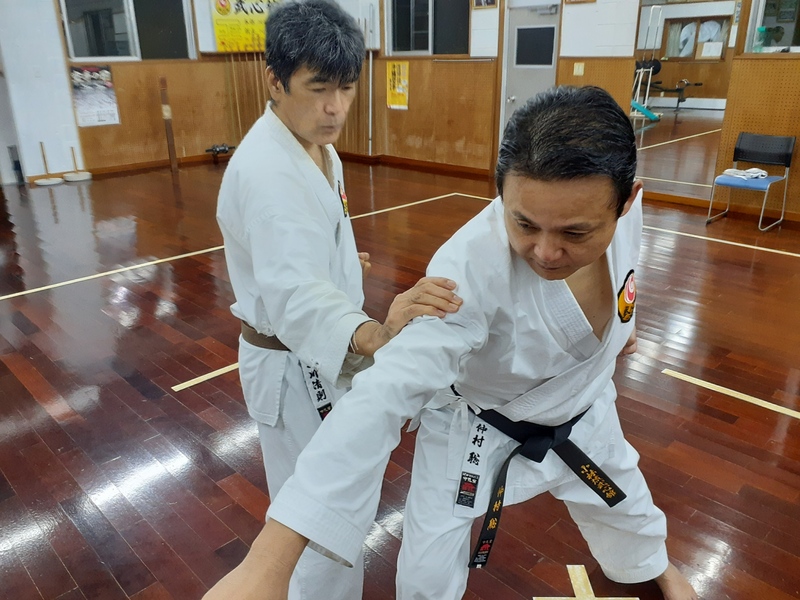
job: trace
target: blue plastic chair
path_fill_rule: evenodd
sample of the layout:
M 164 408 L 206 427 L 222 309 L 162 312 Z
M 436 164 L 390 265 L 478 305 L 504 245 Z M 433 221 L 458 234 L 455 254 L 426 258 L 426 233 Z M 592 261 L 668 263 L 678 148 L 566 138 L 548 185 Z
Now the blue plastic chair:
M 784 218 L 789 174 L 795 142 L 795 136 L 777 136 L 763 135 L 741 132 L 738 137 L 734 152 L 733 168 L 738 168 L 738 161 L 767 165 L 782 165 L 786 168 L 783 176 L 776 175 L 758 179 L 747 179 L 723 174 L 715 178 L 712 191 L 706 225 L 726 215 L 730 207 L 730 193 L 727 205 L 724 211 L 712 216 L 715 191 L 718 186 L 764 192 L 764 197 L 758 227 L 760 231 L 766 231 L 782 222 Z M 780 218 L 766 227 L 762 227 L 764 215 L 770 188 L 775 182 L 784 181 L 784 191 L 782 208 Z

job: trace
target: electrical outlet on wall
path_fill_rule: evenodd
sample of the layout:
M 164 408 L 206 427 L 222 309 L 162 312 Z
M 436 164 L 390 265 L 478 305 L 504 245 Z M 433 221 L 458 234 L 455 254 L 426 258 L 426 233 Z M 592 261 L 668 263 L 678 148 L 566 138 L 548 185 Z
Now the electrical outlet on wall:
M 576 62 L 573 66 L 573 75 L 576 76 L 584 76 L 584 72 L 585 64 L 584 62 Z

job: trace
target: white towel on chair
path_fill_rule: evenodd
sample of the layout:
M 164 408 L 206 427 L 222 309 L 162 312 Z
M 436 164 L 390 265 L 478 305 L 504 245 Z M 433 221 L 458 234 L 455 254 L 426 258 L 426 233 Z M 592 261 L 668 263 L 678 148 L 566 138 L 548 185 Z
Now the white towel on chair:
M 765 170 L 757 168 L 752 168 L 745 170 L 730 168 L 724 171 L 723 174 L 729 176 L 738 177 L 746 180 L 766 178 L 768 174 Z

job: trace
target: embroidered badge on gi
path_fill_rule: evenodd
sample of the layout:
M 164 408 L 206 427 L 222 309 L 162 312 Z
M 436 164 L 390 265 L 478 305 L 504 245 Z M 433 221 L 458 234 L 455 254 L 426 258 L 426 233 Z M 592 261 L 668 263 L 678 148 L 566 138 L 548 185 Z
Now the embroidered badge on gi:
M 342 184 L 339 180 L 338 187 L 339 193 L 345 217 L 349 217 L 349 209 L 347 197 Z
M 470 508 L 474 508 L 475 499 L 480 476 L 478 475 L 466 472 L 462 472 L 461 481 L 459 488 L 458 498 L 457 496 L 456 504 Z
M 476 553 L 470 566 L 474 566 L 474 568 L 482 568 L 487 563 L 489 554 L 491 550 L 494 541 L 493 537 L 488 539 L 481 539 Z
M 634 274 L 634 270 L 631 270 L 626 277 L 625 281 L 618 294 L 618 315 L 623 323 L 628 323 L 633 316 L 634 312 L 636 296 L 636 288 Z

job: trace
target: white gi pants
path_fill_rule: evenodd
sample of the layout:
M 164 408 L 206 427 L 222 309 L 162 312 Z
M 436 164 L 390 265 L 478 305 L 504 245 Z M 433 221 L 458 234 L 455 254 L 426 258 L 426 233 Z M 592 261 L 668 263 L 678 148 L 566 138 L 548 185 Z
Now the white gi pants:
M 310 398 L 302 370 L 294 354 L 287 357 L 280 395 L 280 417 L 273 426 L 257 421 L 259 435 L 264 461 L 270 498 L 274 498 L 293 472 L 298 457 L 320 425 L 321 418 Z M 352 568 L 340 564 L 311 549 L 305 549 L 291 577 L 288 600 L 358 600 L 362 597 L 364 573 L 362 553 Z M 240 341 L 240 359 L 245 357 L 244 370 L 241 374 L 245 394 L 254 387 L 244 381 L 258 370 L 252 368 L 258 365 L 260 356 L 251 354 L 255 352 L 264 354 L 268 353 Z M 329 386 L 338 399 L 346 392 Z M 269 374 L 257 373 L 256 379 L 267 378 Z
M 545 491 L 564 501 L 606 576 L 619 583 L 632 583 L 650 580 L 663 573 L 669 565 L 666 550 L 666 517 L 654 504 L 643 476 L 637 466 L 638 454 L 623 437 L 616 412 L 613 407 L 609 416 L 614 449 L 613 455 L 598 465 L 628 496 L 614 508 L 609 508 L 590 488 L 571 472 L 553 481 L 539 479 L 535 487 L 527 487 L 532 472 L 540 465 L 520 456 L 514 458 L 509 469 L 506 491 L 507 504 L 526 500 Z M 476 499 L 475 517 L 454 516 L 454 506 L 460 482 L 447 477 L 448 437 L 453 413 L 451 409 L 424 410 L 416 442 L 411 485 L 405 509 L 402 546 L 400 551 L 396 584 L 398 600 L 459 600 L 466 590 L 471 552 L 470 535 L 474 518 L 485 513 L 497 468 L 488 473 L 486 483 Z M 527 484 L 523 495 L 518 488 L 512 502 L 508 493 L 521 473 Z M 502 531 L 494 544 L 503 544 Z M 517 444 L 510 441 L 509 449 Z

